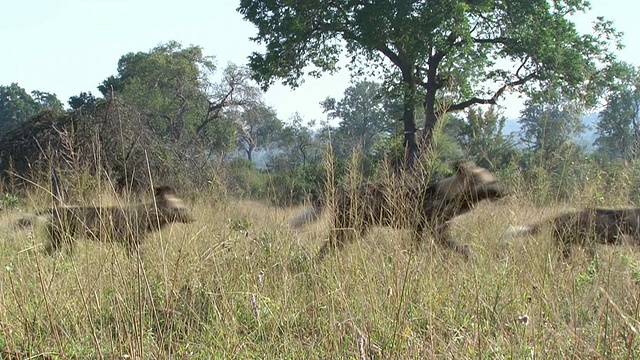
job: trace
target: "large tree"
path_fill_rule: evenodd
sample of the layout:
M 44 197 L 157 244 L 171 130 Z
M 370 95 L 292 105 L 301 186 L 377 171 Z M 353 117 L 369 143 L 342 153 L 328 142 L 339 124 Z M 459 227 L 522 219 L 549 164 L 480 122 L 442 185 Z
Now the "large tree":
M 313 129 L 316 121 L 305 121 L 298 113 L 294 113 L 281 130 L 275 134 L 274 140 L 277 148 L 272 153 L 269 162 L 269 166 L 275 170 L 289 170 L 299 165 L 306 166 L 309 161 L 319 159 L 319 155 L 321 151 L 321 145 Z
M 135 106 L 147 117 L 149 125 L 158 133 L 176 142 L 183 142 L 185 134 L 203 135 L 207 127 L 220 118 L 224 109 L 243 106 L 260 97 L 259 89 L 250 82 L 249 73 L 246 68 L 230 64 L 222 71 L 222 79 L 215 83 L 212 78 L 216 68 L 213 57 L 204 55 L 202 49 L 197 46 L 182 47 L 180 43 L 173 41 L 155 47 L 148 52 L 129 53 L 121 57 L 118 63 L 118 75 L 107 78 L 98 88 L 105 97 L 116 95 L 127 104 Z
M 90 92 L 81 92 L 79 95 L 71 96 L 68 101 L 70 108 L 74 110 L 87 110 L 94 107 L 96 105 L 97 101 L 96 97 Z
M 284 124 L 277 116 L 276 111 L 261 101 L 250 106 L 245 107 L 243 111 L 235 116 L 238 127 L 238 137 L 237 141 L 240 149 L 245 152 L 249 161 L 253 161 L 252 156 L 255 149 L 264 149 L 278 137 L 276 136 L 282 129 Z
M 10 130 L 42 111 L 46 110 L 55 112 L 62 111 L 62 104 L 57 98 L 55 94 L 39 91 L 33 91 L 29 94 L 15 82 L 7 86 L 0 86 L 0 131 L 5 131 Z
M 612 88 L 606 98 L 606 106 L 599 114 L 596 129 L 597 137 L 594 143 L 600 151 L 613 158 L 637 159 L 640 154 L 640 69 L 636 68 L 629 64 L 621 63 L 616 65 L 620 68 L 619 77 L 612 84 Z
M 201 48 L 194 46 L 183 48 L 177 41 L 157 46 L 148 52 L 133 52 L 123 55 L 118 62 L 118 75 L 107 78 L 98 88 L 105 98 L 113 94 L 128 104 L 137 107 L 147 117 L 149 125 L 158 133 L 179 143 L 187 125 L 195 125 L 200 117 L 198 111 L 198 103 L 203 97 L 202 89 L 210 74 L 214 72 L 216 67 L 212 57 L 204 56 Z
M 416 104 L 424 106 L 424 139 L 428 139 L 437 121 L 443 113 L 463 109 L 475 104 L 495 104 L 505 92 L 514 89 L 530 92 L 536 89 L 560 86 L 571 97 L 585 94 L 598 73 L 597 65 L 610 61 L 609 40 L 617 41 L 619 36 L 610 23 L 599 17 L 592 34 L 580 35 L 568 15 L 588 10 L 588 2 L 580 0 L 443 0 L 361 1 L 337 0 L 328 2 L 316 0 L 241 0 L 238 10 L 248 20 L 257 25 L 258 33 L 252 40 L 265 45 L 265 53 L 252 53 L 249 66 L 255 71 L 255 77 L 265 89 L 278 79 L 291 86 L 297 86 L 304 75 L 320 76 L 324 72 L 335 72 L 343 50 L 350 57 L 352 67 L 379 69 L 388 81 L 396 81 L 403 97 L 404 144 L 412 155 L 417 151 L 415 116 Z M 438 99 L 446 96 L 448 106 L 438 106 Z
M 473 160 L 479 165 L 491 169 L 500 168 L 517 156 L 517 151 L 515 147 L 515 141 L 512 135 L 504 135 L 503 132 L 506 121 L 506 119 L 495 106 L 491 106 L 487 111 L 483 111 L 480 107 L 475 106 L 468 108 L 465 112 L 465 118 L 453 116 L 447 125 L 447 132 L 453 135 L 468 158 Z
M 393 123 L 386 105 L 386 95 L 382 90 L 380 84 L 369 81 L 358 81 L 350 86 L 344 91 L 343 98 L 339 101 L 330 96 L 320 103 L 330 119 L 339 119 L 340 121 L 335 135 L 342 140 L 337 146 L 343 148 L 345 153 L 351 151 L 356 147 L 367 153 L 371 153 L 379 137 L 391 134 Z M 334 137 L 333 141 L 335 149 L 336 141 Z
M 581 106 L 575 102 L 550 96 L 547 101 L 540 102 L 532 100 L 526 101 L 526 107 L 522 110 L 518 121 L 521 127 L 521 141 L 531 153 L 538 155 L 540 160 L 547 162 L 555 156 L 562 157 L 566 151 L 574 147 L 574 140 L 585 128 L 582 119 L 583 112 Z

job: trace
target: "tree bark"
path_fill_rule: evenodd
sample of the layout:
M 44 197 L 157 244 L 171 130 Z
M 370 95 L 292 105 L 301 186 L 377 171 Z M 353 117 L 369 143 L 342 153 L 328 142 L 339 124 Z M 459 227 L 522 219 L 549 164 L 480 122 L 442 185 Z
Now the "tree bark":
M 423 134 L 422 135 L 423 147 L 427 148 L 431 146 L 431 141 L 434 129 L 437 123 L 440 114 L 436 114 L 435 104 L 436 106 L 436 94 L 438 90 L 442 85 L 440 81 L 438 81 L 437 70 L 440 62 L 445 55 L 442 53 L 437 53 L 428 58 L 427 80 L 426 84 L 422 84 L 426 91 L 424 102 L 425 118 Z
M 438 119 L 435 109 L 435 97 L 436 92 L 435 90 L 426 92 L 424 106 L 425 113 L 424 128 L 422 136 L 423 145 L 427 147 L 430 146 L 431 138 L 432 140 L 433 131 L 437 123 Z
M 412 106 L 405 104 L 405 108 L 403 113 L 404 135 L 403 142 L 403 146 L 405 153 L 406 169 L 412 168 L 418 155 L 418 148 L 415 133 L 416 133 L 415 120 L 415 112 Z
M 408 170 L 412 168 L 418 155 L 419 150 L 416 139 L 415 110 L 416 81 L 411 70 L 411 66 L 402 66 L 401 68 L 403 79 L 405 86 L 403 104 L 403 116 L 402 118 L 404 130 L 403 146 L 405 153 L 405 170 Z

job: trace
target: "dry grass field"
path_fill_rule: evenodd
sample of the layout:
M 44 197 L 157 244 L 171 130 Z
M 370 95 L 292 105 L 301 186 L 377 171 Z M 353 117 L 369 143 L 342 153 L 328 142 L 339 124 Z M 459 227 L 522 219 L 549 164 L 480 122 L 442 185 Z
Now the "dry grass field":
M 568 262 L 561 261 L 547 233 L 506 242 L 501 238 L 507 226 L 538 221 L 559 209 L 536 209 L 514 198 L 479 206 L 476 210 L 455 220 L 451 235 L 472 246 L 476 255 L 468 262 L 452 251 L 433 246 L 411 247 L 409 232 L 380 228 L 318 263 L 315 254 L 330 232 L 328 218 L 295 232 L 286 223 L 303 208 L 281 209 L 254 202 L 230 199 L 214 202 L 203 196 L 189 203 L 197 222 L 170 226 L 145 238 L 141 260 L 127 257 L 122 245 L 81 241 L 73 254 L 44 255 L 42 244 L 47 238 L 41 226 L 31 232 L 14 227 L 14 220 L 24 214 L 16 210 L 0 212 L 0 359 L 36 358 L 179 359 L 189 358 L 374 359 L 416 359 L 420 358 L 479 359 L 639 358 L 640 354 L 638 334 L 640 310 L 640 265 L 638 253 L 630 246 L 599 246 L 596 261 L 577 250 Z

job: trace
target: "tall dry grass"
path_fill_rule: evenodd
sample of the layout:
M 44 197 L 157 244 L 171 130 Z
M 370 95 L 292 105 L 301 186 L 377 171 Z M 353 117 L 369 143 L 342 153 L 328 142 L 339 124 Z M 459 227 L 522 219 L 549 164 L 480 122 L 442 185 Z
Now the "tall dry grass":
M 596 261 L 577 250 L 568 263 L 561 261 L 547 234 L 505 242 L 501 238 L 508 225 L 534 222 L 558 211 L 561 207 L 535 208 L 526 201 L 530 194 L 517 193 L 500 203 L 485 204 L 455 220 L 451 235 L 472 246 L 476 257 L 466 262 L 457 253 L 435 246 L 411 247 L 410 232 L 379 228 L 321 262 L 314 261 L 316 252 L 330 232 L 329 217 L 296 233 L 288 228 L 287 221 L 301 209 L 273 208 L 260 203 L 230 199 L 222 201 L 206 193 L 189 203 L 197 222 L 172 226 L 150 236 L 144 241 L 142 261 L 128 258 L 120 245 L 82 241 L 72 255 L 45 256 L 40 245 L 47 237 L 39 226 L 32 233 L 15 228 L 12 221 L 23 214 L 16 210 L 0 212 L 0 349 L 2 357 L 79 358 L 427 358 L 637 358 L 640 354 L 637 336 L 640 297 L 639 257 L 633 248 L 600 246 Z M 100 203 L 123 203 L 114 194 L 103 190 Z M 28 209 L 48 202 L 32 196 Z
M 477 209 L 454 220 L 450 235 L 473 247 L 475 256 L 468 262 L 452 251 L 433 245 L 428 237 L 421 248 L 412 247 L 410 232 L 379 228 L 318 263 L 316 253 L 331 231 L 330 215 L 296 233 L 288 227 L 288 220 L 303 209 L 274 208 L 260 203 L 226 198 L 214 190 L 186 200 L 197 220 L 193 224 L 176 224 L 146 237 L 142 247 L 142 259 L 129 258 L 119 244 L 81 241 L 72 256 L 63 253 L 46 257 L 41 247 L 47 236 L 40 225 L 31 233 L 12 225 L 24 213 L 14 210 L 0 212 L 0 358 L 322 358 L 384 359 L 389 358 L 635 358 L 639 356 L 637 335 L 640 298 L 638 287 L 640 276 L 638 254 L 628 247 L 599 247 L 599 257 L 593 261 L 577 250 L 569 263 L 562 262 L 547 233 L 506 242 L 501 237 L 509 225 L 536 222 L 567 207 L 596 204 L 602 191 L 597 182 L 573 197 L 572 203 L 543 208 L 530 206 L 540 194 L 534 189 L 516 191 L 502 202 L 480 205 Z M 68 200 L 99 205 L 126 205 L 136 199 L 116 196 L 109 180 L 97 183 L 72 163 Z M 52 206 L 51 193 L 40 188 L 27 195 L 25 210 Z M 362 179 L 354 156 L 346 182 L 356 188 Z M 377 177 L 394 193 L 398 184 L 388 168 Z M 329 195 L 335 188 L 332 160 L 327 157 Z

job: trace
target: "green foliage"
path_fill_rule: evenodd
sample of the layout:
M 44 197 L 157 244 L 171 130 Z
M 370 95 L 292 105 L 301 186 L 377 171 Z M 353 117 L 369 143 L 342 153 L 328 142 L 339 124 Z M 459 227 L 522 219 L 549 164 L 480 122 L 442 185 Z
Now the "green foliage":
M 598 136 L 594 143 L 600 152 L 611 158 L 636 159 L 640 154 L 640 70 L 626 63 L 618 64 L 619 80 L 610 84 L 611 90 L 606 99 L 606 106 L 599 114 L 596 130 Z
M 153 130 L 164 136 L 169 136 L 173 139 L 179 140 L 188 125 L 195 126 L 201 119 L 201 108 L 206 108 L 206 97 L 203 90 L 207 85 L 208 76 L 215 71 L 214 58 L 203 55 L 201 47 L 191 46 L 184 49 L 177 41 L 157 46 L 149 52 L 129 53 L 121 57 L 118 63 L 118 75 L 105 80 L 99 88 L 104 97 L 110 96 L 112 90 L 126 103 L 140 109 L 148 118 Z
M 540 162 L 538 158 L 526 153 L 521 163 L 512 163 L 508 166 L 495 172 L 497 176 L 526 200 L 538 206 L 547 206 L 563 202 L 591 206 L 614 207 L 640 203 L 640 164 L 636 161 L 627 161 L 620 159 L 601 158 L 584 153 L 579 148 L 575 148 L 571 151 L 565 152 L 563 158 L 556 158 L 552 161 L 546 162 Z
M 494 107 L 490 107 L 488 111 L 483 112 L 481 108 L 476 107 L 472 107 L 466 110 L 466 119 L 459 117 L 451 117 L 446 126 L 445 131 L 453 136 L 462 149 L 467 158 L 471 159 L 478 165 L 492 170 L 501 168 L 510 163 L 520 155 L 514 144 L 514 139 L 510 136 L 505 136 L 502 134 L 506 118 L 496 111 Z
M 273 173 L 269 175 L 269 187 L 268 198 L 271 204 L 278 206 L 288 206 L 300 204 L 307 200 L 317 199 L 324 193 L 326 180 L 326 170 L 321 162 L 315 162 L 304 165 L 299 165 L 290 171 Z
M 379 163 L 382 161 L 386 161 L 394 169 L 405 169 L 406 153 L 403 143 L 403 135 L 399 131 L 395 131 L 388 137 L 380 139 L 375 146 L 375 161 Z
M 553 204 L 559 201 L 568 201 L 578 194 L 582 196 L 589 194 L 581 194 L 581 190 L 587 189 L 592 190 L 599 185 L 597 181 L 599 168 L 578 148 L 569 148 L 562 153 L 562 157 L 558 156 L 548 161 L 541 161 L 534 153 L 525 153 L 523 159 L 523 170 L 522 175 L 525 179 L 525 192 L 530 195 L 530 200 L 539 205 Z
M 394 125 L 389 111 L 386 107 L 385 94 L 382 90 L 380 84 L 369 81 L 360 81 L 353 84 L 346 89 L 341 100 L 328 97 L 321 104 L 329 119 L 340 119 L 339 127 L 332 133 L 332 145 L 339 158 L 347 158 L 354 150 L 358 150 L 365 154 L 371 154 L 375 149 L 375 145 L 381 138 L 388 137 L 392 130 Z
M 20 206 L 24 203 L 23 202 L 20 198 L 10 193 L 4 193 L 0 195 L 0 210 L 7 210 L 15 208 Z
M 73 110 L 88 109 L 93 108 L 96 104 L 97 100 L 95 96 L 90 92 L 82 92 L 76 96 L 71 96 L 68 101 L 69 106 Z
M 573 138 L 585 130 L 582 121 L 582 108 L 575 102 L 550 99 L 544 102 L 535 102 L 531 98 L 526 103 L 518 121 L 521 126 L 521 142 L 525 144 L 528 150 L 538 158 L 541 163 L 548 163 L 555 158 L 564 158 L 564 152 L 569 151 L 575 147 Z
M 208 124 L 201 133 L 201 136 L 206 139 L 203 143 L 207 147 L 210 154 L 222 158 L 234 149 L 235 142 L 238 138 L 238 128 L 233 117 L 226 113 L 222 113 L 218 118 Z
M 226 172 L 227 183 L 226 187 L 234 196 L 248 198 L 259 199 L 263 198 L 266 193 L 267 187 L 267 179 L 263 175 L 256 167 L 254 163 L 249 160 L 242 158 L 235 158 L 226 164 L 225 168 Z
M 237 158 L 225 164 L 225 170 L 226 188 L 232 196 L 249 199 L 264 201 L 276 206 L 288 206 L 300 204 L 309 199 L 317 199 L 324 191 L 326 179 L 326 171 L 321 161 L 304 164 L 298 164 L 288 169 L 272 172 L 258 170 L 253 162 L 243 158 Z
M 595 23 L 593 34 L 581 35 L 567 15 L 586 10 L 588 3 L 584 1 L 559 1 L 551 3 L 545 0 L 527 1 L 516 0 L 486 1 L 417 1 L 361 3 L 343 0 L 332 2 L 330 7 L 324 1 L 242 0 L 238 9 L 245 19 L 256 25 L 258 33 L 253 40 L 265 45 L 265 52 L 250 55 L 250 64 L 256 80 L 266 88 L 278 80 L 295 87 L 304 75 L 316 76 L 337 71 L 340 55 L 344 52 L 351 58 L 350 66 L 355 70 L 381 74 L 389 84 L 395 84 L 403 99 L 404 147 L 409 149 L 410 155 L 417 150 L 414 118 L 416 105 L 424 105 L 424 136 L 429 137 L 442 113 L 464 109 L 475 104 L 495 104 L 505 91 L 514 90 L 534 94 L 536 89 L 559 89 L 568 98 L 578 98 L 589 104 L 594 104 L 602 80 L 599 69 L 613 60 L 611 44 L 618 45 L 619 34 L 608 21 L 601 18 Z M 498 84 L 498 89 L 487 94 L 483 84 L 492 81 Z M 439 101 L 446 94 L 451 106 L 437 107 Z
M 0 86 L 0 132 L 5 132 L 10 130 L 23 123 L 28 119 L 43 111 L 58 112 L 62 112 L 62 103 L 56 98 L 55 94 L 35 90 L 29 94 L 15 82 L 7 86 Z
M 197 143 L 208 149 L 208 154 L 215 154 L 221 157 L 233 147 L 238 135 L 235 117 L 229 116 L 233 111 L 240 112 L 243 107 L 259 102 L 261 94 L 258 89 L 249 82 L 249 72 L 243 67 L 231 64 L 224 68 L 219 82 L 213 82 L 212 77 L 216 69 L 213 57 L 204 55 L 199 45 L 183 48 L 180 43 L 172 41 L 156 47 L 147 52 L 129 53 L 121 57 L 118 63 L 118 75 L 107 78 L 98 88 L 105 97 L 115 96 L 124 103 L 137 109 L 144 116 L 150 130 L 161 137 L 174 142 L 186 144 Z
M 309 163 L 319 162 L 322 157 L 325 146 L 318 134 L 311 128 L 315 125 L 314 121 L 305 122 L 299 114 L 295 113 L 282 130 L 275 134 L 274 149 L 269 157 L 268 166 L 271 171 L 284 171 L 294 169 L 298 164 L 305 165 Z
M 434 132 L 430 148 L 430 153 L 424 154 L 422 163 L 428 173 L 448 173 L 451 171 L 450 164 L 464 157 L 461 149 L 455 138 L 444 131 L 444 123 L 440 122 Z
M 597 179 L 601 180 L 602 186 L 601 197 L 603 202 L 626 204 L 636 204 L 640 203 L 640 161 L 636 160 L 610 159 L 595 159 L 597 175 Z
M 39 90 L 35 90 L 30 93 L 33 99 L 37 105 L 40 111 L 46 111 L 59 112 L 63 110 L 63 104 L 57 99 L 56 95 L 51 93 L 38 91 Z
M 282 121 L 278 118 L 275 110 L 260 101 L 260 102 L 246 106 L 243 112 L 235 115 L 239 122 L 238 126 L 239 128 L 238 145 L 240 149 L 246 153 L 248 160 L 252 160 L 252 155 L 254 150 L 266 149 L 275 142 L 284 125 Z

